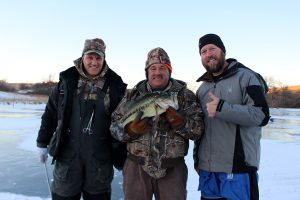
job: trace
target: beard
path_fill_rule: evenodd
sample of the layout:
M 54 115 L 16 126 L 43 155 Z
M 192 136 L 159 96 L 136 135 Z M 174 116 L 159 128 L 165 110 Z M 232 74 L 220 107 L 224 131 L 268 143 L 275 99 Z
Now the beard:
M 222 55 L 215 57 L 217 56 L 210 56 L 212 57 L 208 58 L 209 62 L 208 64 L 203 62 L 202 60 L 203 67 L 204 66 L 208 73 L 215 74 L 220 74 L 223 70 L 223 69 L 225 62 L 225 57 L 223 53 L 220 54 Z

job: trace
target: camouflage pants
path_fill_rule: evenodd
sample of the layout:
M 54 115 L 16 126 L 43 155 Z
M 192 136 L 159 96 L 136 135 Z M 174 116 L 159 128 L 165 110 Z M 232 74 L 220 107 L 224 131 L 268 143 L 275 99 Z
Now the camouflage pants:
M 131 160 L 127 159 L 124 166 L 123 171 L 123 187 L 125 196 L 125 200 L 152 200 L 153 193 L 156 200 L 186 200 L 186 191 L 187 177 L 188 173 L 186 164 L 183 162 L 173 167 L 167 169 L 167 175 L 159 179 L 155 179 L 150 176 L 143 170 L 141 166 Z

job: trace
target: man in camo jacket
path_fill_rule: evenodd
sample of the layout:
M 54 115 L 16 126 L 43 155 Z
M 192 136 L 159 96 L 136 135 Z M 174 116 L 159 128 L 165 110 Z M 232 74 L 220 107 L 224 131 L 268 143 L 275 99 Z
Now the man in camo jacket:
M 168 55 L 163 49 L 158 47 L 149 52 L 145 67 L 146 79 L 141 81 L 130 91 L 128 91 L 112 115 L 112 123 L 110 128 L 113 136 L 120 141 L 127 142 L 128 156 L 123 169 L 124 180 L 123 185 L 125 199 L 135 200 L 151 200 L 154 193 L 155 199 L 170 200 L 182 200 L 186 199 L 187 169 L 184 158 L 187 154 L 189 146 L 189 139 L 195 140 L 200 138 L 203 132 L 204 128 L 201 109 L 194 93 L 187 88 L 185 82 L 171 78 L 172 67 Z M 124 107 L 128 101 L 134 101 L 145 95 L 154 92 L 161 92 L 178 93 L 178 98 L 179 110 L 169 107 L 162 115 L 141 119 L 138 117 L 123 128 L 123 126 L 120 119 L 125 115 Z M 172 187 L 172 192 L 169 191 Z
M 51 192 L 52 200 L 78 200 L 82 199 L 87 200 L 111 200 L 111 185 L 114 175 L 114 171 L 113 166 L 117 163 L 114 155 L 116 143 L 112 138 L 109 130 L 111 121 L 111 115 L 124 95 L 127 85 L 123 81 L 121 77 L 109 67 L 106 61 L 105 52 L 106 46 L 102 38 L 86 39 L 81 56 L 75 60 L 73 66 L 61 72 L 59 81 L 49 97 L 45 110 L 42 116 L 41 123 L 36 142 L 41 163 L 46 164 L 48 153 L 52 156 L 54 165 L 53 176 L 53 180 L 51 184 Z

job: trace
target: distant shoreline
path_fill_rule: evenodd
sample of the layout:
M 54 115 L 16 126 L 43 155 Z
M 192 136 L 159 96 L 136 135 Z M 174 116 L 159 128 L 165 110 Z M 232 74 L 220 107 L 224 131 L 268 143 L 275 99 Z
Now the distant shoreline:
M 0 103 L 10 104 L 15 103 L 26 103 L 39 104 L 46 103 L 48 99 L 48 96 L 46 95 L 42 95 L 26 94 L 22 94 L 14 92 L 4 92 L 0 91 Z

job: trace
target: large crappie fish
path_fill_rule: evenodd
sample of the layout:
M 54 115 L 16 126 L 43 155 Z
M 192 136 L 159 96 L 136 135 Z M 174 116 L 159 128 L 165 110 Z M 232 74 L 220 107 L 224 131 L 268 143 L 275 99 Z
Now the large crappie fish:
M 170 93 L 161 93 L 155 92 L 157 93 L 153 93 L 147 94 L 141 98 L 136 100 L 130 101 L 126 104 L 124 109 L 125 113 L 123 117 L 121 118 L 121 122 L 124 128 L 129 122 L 133 121 L 140 112 L 144 112 L 140 119 L 142 119 L 146 117 L 150 117 L 157 116 L 165 112 L 169 106 L 170 106 L 177 110 L 179 108 L 177 96 L 178 93 L 174 92 Z

